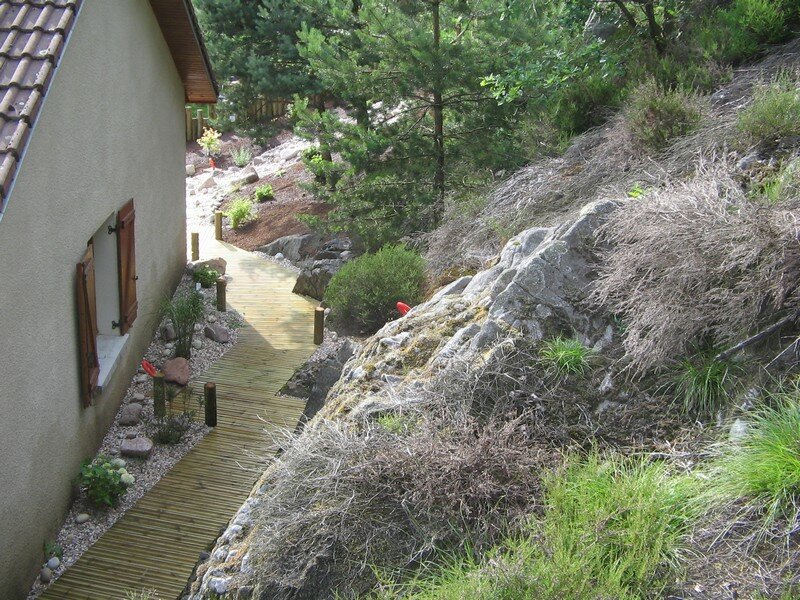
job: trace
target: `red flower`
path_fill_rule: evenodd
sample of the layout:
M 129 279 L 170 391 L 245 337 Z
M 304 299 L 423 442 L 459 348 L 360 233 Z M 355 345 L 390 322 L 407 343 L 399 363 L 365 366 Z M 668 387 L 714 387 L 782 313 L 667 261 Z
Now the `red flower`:
M 408 305 L 402 302 L 397 302 L 396 306 L 398 311 L 400 312 L 401 316 L 405 316 L 411 309 L 412 308 Z
M 146 360 L 142 360 L 141 365 L 148 375 L 155 377 L 157 373 L 156 369 L 151 363 Z

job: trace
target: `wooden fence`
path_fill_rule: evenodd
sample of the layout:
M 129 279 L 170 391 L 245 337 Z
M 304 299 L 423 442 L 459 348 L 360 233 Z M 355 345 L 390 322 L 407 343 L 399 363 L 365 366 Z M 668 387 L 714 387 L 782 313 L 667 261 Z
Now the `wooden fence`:
M 256 99 L 246 111 L 247 120 L 251 122 L 264 123 L 286 115 L 290 100 L 277 100 L 263 97 Z M 192 141 L 202 137 L 203 128 L 208 126 L 209 119 L 213 119 L 217 117 L 216 106 L 210 105 L 202 108 L 185 107 L 185 121 L 186 141 Z M 309 100 L 310 106 L 315 106 L 321 101 L 319 96 L 312 96 Z

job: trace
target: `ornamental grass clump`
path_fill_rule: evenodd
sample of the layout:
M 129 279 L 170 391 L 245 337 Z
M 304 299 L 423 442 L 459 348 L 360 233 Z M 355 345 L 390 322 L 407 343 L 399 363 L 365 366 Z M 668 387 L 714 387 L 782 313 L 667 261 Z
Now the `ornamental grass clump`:
M 125 468 L 125 463 L 120 459 L 111 459 L 102 455 L 100 455 L 93 460 L 88 460 L 83 463 L 75 482 L 85 494 L 89 502 L 96 507 L 106 507 L 115 506 L 128 487 L 135 482 L 133 475 L 129 474 Z
M 325 293 L 324 300 L 331 308 L 334 321 L 344 326 L 353 325 L 368 333 L 376 332 L 384 323 L 399 316 L 396 305 L 399 300 L 411 306 L 421 301 L 424 281 L 424 262 L 420 255 L 401 246 L 387 246 L 375 253 L 362 256 L 346 264 L 333 276 Z
M 232 203 L 228 211 L 223 214 L 230 219 L 231 227 L 236 229 L 253 219 L 253 203 L 251 200 L 244 198 L 237 198 Z
M 204 315 L 203 296 L 195 290 L 191 290 L 186 293 L 179 295 L 172 300 L 165 301 L 162 305 L 162 315 L 171 321 L 176 335 L 175 346 L 175 356 L 190 359 L 195 325 Z
M 732 505 L 746 520 L 757 524 L 750 537 L 757 541 L 769 536 L 786 537 L 795 530 L 800 514 L 800 385 L 796 382 L 768 398 L 766 403 L 741 418 L 748 422 L 744 438 L 728 441 L 721 446 L 719 457 L 713 462 L 708 473 L 708 488 L 705 500 L 711 510 Z
M 242 168 L 248 165 L 252 159 L 252 151 L 248 147 L 244 146 L 240 146 L 231 150 L 230 153 L 231 158 L 237 167 Z
M 590 359 L 593 353 L 591 349 L 584 345 L 578 338 L 566 338 L 560 336 L 544 342 L 539 352 L 539 358 L 548 370 L 553 372 L 557 377 L 566 377 L 572 375 L 583 376 L 589 367 Z
M 713 415 L 724 406 L 730 392 L 735 385 L 736 367 L 715 358 L 714 353 L 709 354 L 702 354 L 680 361 L 675 369 L 673 381 L 667 386 L 682 404 L 684 412 L 691 415 L 709 417 Z

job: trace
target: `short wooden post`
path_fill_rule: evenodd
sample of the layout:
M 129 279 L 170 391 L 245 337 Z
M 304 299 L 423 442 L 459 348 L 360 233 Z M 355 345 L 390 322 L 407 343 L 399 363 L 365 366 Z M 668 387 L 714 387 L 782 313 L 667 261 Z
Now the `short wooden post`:
M 314 343 L 318 345 L 322 344 L 324 339 L 325 308 L 321 307 L 317 307 L 315 310 L 314 331 Z
M 199 232 L 191 232 L 191 260 L 195 261 L 199 260 Z
M 216 385 L 212 382 L 207 382 L 204 386 L 204 402 L 205 424 L 210 427 L 215 427 L 217 424 L 217 404 Z
M 216 282 L 216 307 L 218 311 L 222 312 L 226 312 L 227 308 L 226 299 L 226 280 L 222 278 L 218 278 Z
M 153 376 L 153 401 L 154 415 L 157 417 L 164 417 L 166 414 L 166 399 L 165 378 L 164 374 L 160 372 Z
M 215 217 L 214 221 L 215 225 L 215 240 L 222 240 L 222 220 L 223 214 L 219 211 L 215 212 Z

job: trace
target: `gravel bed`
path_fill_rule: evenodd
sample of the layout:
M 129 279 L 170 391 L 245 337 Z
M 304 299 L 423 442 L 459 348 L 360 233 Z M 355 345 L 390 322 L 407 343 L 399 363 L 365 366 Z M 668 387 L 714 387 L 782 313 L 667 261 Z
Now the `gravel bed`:
M 195 420 L 178 444 L 172 445 L 155 444 L 150 458 L 146 460 L 125 458 L 127 471 L 136 479 L 114 508 L 96 509 L 81 495 L 75 500 L 55 541 L 64 550 L 60 564 L 53 572 L 54 580 L 78 559 L 85 551 L 152 487 L 199 441 L 211 430 L 202 422 L 202 411 L 198 405 Z M 202 348 L 193 348 L 190 363 L 192 379 L 205 370 L 222 356 L 236 343 L 243 320 L 236 311 L 218 312 L 215 308 L 215 289 L 200 289 L 206 305 L 205 319 L 200 324 L 200 331 L 195 333 L 194 340 L 201 340 Z M 152 379 L 140 368 L 132 379 L 113 424 L 104 438 L 98 453 L 111 457 L 118 457 L 122 439 L 147 436 L 147 421 L 153 417 L 152 392 Z M 175 352 L 160 336 L 162 321 L 144 357 L 159 369 Z M 134 400 L 143 405 L 141 423 L 135 426 L 121 426 L 118 422 L 123 409 Z M 218 343 L 204 337 L 202 329 L 209 322 L 227 328 L 229 335 L 229 343 Z M 28 600 L 35 600 L 49 586 L 37 578 L 28 595 Z M 185 274 L 176 291 L 176 296 L 195 286 L 190 276 Z M 78 525 L 76 518 L 84 513 L 90 516 L 87 522 Z

